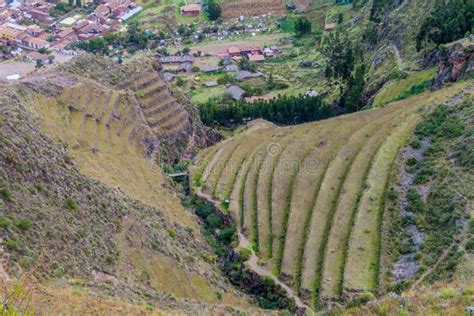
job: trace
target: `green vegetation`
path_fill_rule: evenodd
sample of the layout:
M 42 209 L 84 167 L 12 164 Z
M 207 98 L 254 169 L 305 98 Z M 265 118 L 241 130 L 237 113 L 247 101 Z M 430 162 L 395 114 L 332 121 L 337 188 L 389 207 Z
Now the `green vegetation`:
M 305 17 L 300 17 L 295 21 L 294 30 L 296 34 L 296 36 L 299 36 L 300 37 L 311 33 L 312 28 L 312 24 L 310 20 L 309 20 Z
M 469 0 L 441 0 L 435 2 L 435 7 L 430 16 L 425 20 L 416 36 L 416 47 L 419 52 L 426 42 L 435 44 L 436 45 L 445 44 L 460 39 L 473 31 L 474 23 L 474 3 Z
M 202 5 L 207 16 L 209 20 L 214 21 L 220 18 L 221 14 L 222 14 L 222 10 L 219 4 L 214 0 L 204 0 L 202 4 Z
M 67 208 L 71 211 L 76 211 L 78 207 L 76 201 L 74 199 L 70 198 L 66 198 L 65 200 L 65 204 Z
M 334 110 L 328 106 L 324 105 L 320 97 L 312 97 L 300 95 L 296 97 L 279 96 L 279 98 L 267 101 L 260 101 L 250 104 L 243 102 L 237 102 L 227 105 L 219 105 L 212 102 L 209 102 L 200 106 L 200 112 L 201 118 L 206 125 L 211 126 L 219 125 L 228 126 L 242 123 L 245 120 L 261 118 L 277 123 L 284 124 L 295 124 L 323 119 L 334 116 Z
M 0 188 L 0 198 L 5 201 L 10 201 L 11 199 L 11 192 L 6 188 Z
M 259 277 L 245 267 L 244 262 L 246 257 L 245 252 L 242 254 L 234 250 L 232 245 L 236 242 L 236 231 L 233 220 L 227 215 L 225 215 L 208 203 L 196 198 L 192 198 L 191 202 L 197 215 L 203 220 L 205 235 L 209 243 L 215 252 L 222 260 L 221 268 L 232 283 L 246 292 L 254 296 L 262 308 L 269 309 L 287 309 L 294 312 L 295 307 L 294 302 L 287 298 L 284 291 L 274 284 L 273 280 Z
M 436 68 L 431 68 L 426 70 L 409 74 L 397 74 L 395 80 L 386 84 L 375 96 L 373 103 L 374 107 L 382 106 L 389 103 L 397 100 L 401 100 L 428 90 L 430 81 L 436 75 Z
M 129 53 L 133 53 L 146 48 L 156 48 L 158 45 L 158 41 L 161 39 L 159 35 L 152 33 L 145 32 L 141 30 L 138 23 L 129 23 L 125 33 L 110 33 L 102 37 L 95 38 L 88 41 L 80 41 L 71 45 L 74 47 L 91 53 L 103 55 L 110 55 L 112 51 L 109 48 L 109 46 L 116 47 L 123 47 Z

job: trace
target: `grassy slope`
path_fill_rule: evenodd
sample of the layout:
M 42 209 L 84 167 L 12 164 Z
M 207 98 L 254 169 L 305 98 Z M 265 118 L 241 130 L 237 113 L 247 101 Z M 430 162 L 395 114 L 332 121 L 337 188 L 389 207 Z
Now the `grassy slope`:
M 382 106 L 386 104 L 391 102 L 404 93 L 404 92 L 409 90 L 413 85 L 422 83 L 424 81 L 432 79 L 436 73 L 437 69 L 435 68 L 431 68 L 426 70 L 409 74 L 407 78 L 396 81 L 389 82 L 388 84 L 384 85 L 382 89 L 377 93 L 374 99 L 373 106 L 375 107 Z
M 84 175 L 85 164 L 95 172 L 112 175 L 116 172 L 116 179 L 121 182 L 121 177 L 127 177 L 132 184 L 146 188 L 154 185 L 153 170 L 141 160 L 137 150 L 133 156 L 127 152 L 121 137 L 116 137 L 123 157 L 118 159 L 113 151 L 98 156 L 90 155 L 83 149 L 78 159 L 75 151 L 80 151 L 84 145 L 80 140 L 70 145 L 66 140 L 62 144 L 42 133 L 55 131 L 65 139 L 78 140 L 78 130 L 72 130 L 67 123 L 67 113 L 52 99 L 45 103 L 46 98 L 34 98 L 35 94 L 25 88 L 18 88 L 18 95 L 11 87 L 0 87 L 2 94 L 2 110 L 0 114 L 2 151 L 0 155 L 0 186 L 9 196 L 0 198 L 2 229 L 7 236 L 6 246 L 2 245 L 2 271 L 14 277 L 31 268 L 35 268 L 35 276 L 43 280 L 53 278 L 77 278 L 83 283 L 98 281 L 95 275 L 97 271 L 114 280 L 113 285 L 101 287 L 95 292 L 100 293 L 106 290 L 111 295 L 118 295 L 124 300 L 132 299 L 136 293 L 156 296 L 157 300 L 170 295 L 178 299 L 178 306 L 182 298 L 199 300 L 210 303 L 219 301 L 214 292 L 223 287 L 229 289 L 220 302 L 240 305 L 244 303 L 206 260 L 212 260 L 211 251 L 196 228 L 171 221 L 168 211 L 179 212 L 176 208 L 163 211 L 156 207 L 131 198 L 120 189 L 107 186 Z M 52 118 L 62 119 L 62 125 L 53 120 L 42 119 L 47 113 Z M 160 187 L 160 199 L 172 198 Z M 16 223 L 21 220 L 24 226 L 20 230 Z M 118 125 L 109 129 L 116 134 Z M 26 99 L 35 104 L 23 103 Z M 185 283 L 186 287 L 178 286 Z

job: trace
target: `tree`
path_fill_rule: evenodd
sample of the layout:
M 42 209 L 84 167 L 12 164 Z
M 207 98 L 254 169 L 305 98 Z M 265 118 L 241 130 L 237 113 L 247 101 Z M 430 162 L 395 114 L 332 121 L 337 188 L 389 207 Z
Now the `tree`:
M 72 7 L 74 4 L 74 0 L 68 0 L 68 5 Z
M 219 4 L 214 0 L 210 0 L 203 3 L 203 7 L 209 20 L 214 21 L 220 18 L 221 14 L 222 14 L 222 10 Z
M 76 0 L 76 6 L 80 8 L 81 6 L 82 8 L 82 4 L 81 0 Z
M 48 58 L 49 64 L 53 64 L 53 62 L 55 58 L 55 56 L 53 55 L 48 55 Z
M 296 35 L 300 37 L 311 33 L 312 26 L 311 21 L 310 21 L 305 17 L 301 17 L 295 21 L 295 27 L 294 27 Z
M 41 68 L 43 66 L 43 62 L 39 59 L 37 59 L 36 62 L 36 68 Z
M 355 62 L 354 52 L 353 51 L 351 42 L 347 38 L 347 34 L 337 31 L 328 34 L 323 40 L 322 54 L 328 59 L 329 63 L 328 67 L 333 69 L 325 69 L 326 76 L 331 75 L 344 81 L 348 80 L 354 68 Z
M 372 21 L 376 23 L 380 23 L 385 12 L 388 7 L 393 1 L 391 0 L 373 0 L 372 6 L 370 12 L 370 18 L 369 16 L 370 21 Z
M 241 70 L 244 70 L 252 72 L 256 72 L 256 66 L 249 61 L 249 60 L 245 58 L 241 58 L 238 65 Z
M 464 37 L 466 33 L 472 32 L 474 25 L 474 2 L 471 0 L 438 0 L 434 9 L 421 26 L 416 38 L 416 47 L 417 51 L 420 51 L 424 43 L 429 42 L 433 43 L 437 45 L 448 43 Z
M 346 85 L 345 90 L 342 94 L 340 101 L 340 106 L 347 112 L 354 112 L 360 110 L 363 106 L 363 93 L 365 85 L 365 78 L 364 80 L 365 72 L 365 67 L 363 64 L 356 67 L 355 75 L 350 77 Z
M 339 13 L 337 21 L 337 24 L 340 25 L 342 24 L 344 20 L 344 16 L 343 13 Z

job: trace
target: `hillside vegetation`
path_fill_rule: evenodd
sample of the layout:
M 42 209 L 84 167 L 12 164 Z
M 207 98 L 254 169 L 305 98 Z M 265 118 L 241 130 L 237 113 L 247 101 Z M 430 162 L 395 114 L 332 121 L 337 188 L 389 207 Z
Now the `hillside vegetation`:
M 189 143 L 187 136 L 195 138 L 189 150 L 206 139 L 199 140 L 199 121 L 193 123 L 190 118 L 184 118 L 187 112 L 182 104 L 172 97 L 157 73 L 148 74 L 144 82 L 125 82 L 128 88 L 121 89 L 108 81 L 129 69 L 115 69 L 116 73 L 105 73 L 100 82 L 91 78 L 91 71 L 77 75 L 74 62 L 57 71 L 40 71 L 16 85 L 1 85 L 0 114 L 0 191 L 1 275 L 4 280 L 14 280 L 29 273 L 34 281 L 45 283 L 63 280 L 74 287 L 71 291 L 95 292 L 140 304 L 148 303 L 165 311 L 184 309 L 193 311 L 206 309 L 217 303 L 227 306 L 248 306 L 248 299 L 232 287 L 223 277 L 214 265 L 215 257 L 202 235 L 195 216 L 181 205 L 180 201 L 158 166 L 161 157 L 160 142 L 167 135 L 175 136 L 174 143 Z M 157 98 L 149 105 L 157 108 L 173 103 L 167 111 L 176 114 L 165 119 L 160 111 L 149 113 L 144 108 L 147 98 Z M 171 125 L 178 126 L 180 132 L 165 134 L 172 129 Z M 184 152 L 177 149 L 175 155 Z
M 314 306 L 320 306 L 321 301 L 351 296 L 362 291 L 378 292 L 379 286 L 379 266 L 381 246 L 381 227 L 386 195 L 393 164 L 400 149 L 411 136 L 414 129 L 421 120 L 421 114 L 431 110 L 434 105 L 445 102 L 466 85 L 458 84 L 441 90 L 402 100 L 378 109 L 373 109 L 318 122 L 289 127 L 280 127 L 261 121 L 256 121 L 235 136 L 201 153 L 192 168 L 192 180 L 199 194 L 218 202 L 234 216 L 241 230 L 253 243 L 265 267 L 298 291 L 303 299 Z

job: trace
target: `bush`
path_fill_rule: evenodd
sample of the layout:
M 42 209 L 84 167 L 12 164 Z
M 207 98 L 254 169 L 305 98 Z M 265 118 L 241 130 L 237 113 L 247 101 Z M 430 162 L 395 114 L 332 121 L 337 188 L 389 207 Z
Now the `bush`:
M 222 218 L 214 214 L 211 214 L 206 217 L 206 221 L 210 229 L 213 230 L 222 227 L 224 223 Z
M 71 198 L 66 198 L 65 200 L 65 204 L 67 208 L 71 211 L 76 211 L 77 209 L 77 205 L 76 201 Z
M 370 292 L 365 292 L 360 295 L 359 295 L 350 301 L 349 302 L 347 306 L 350 307 L 357 307 L 365 304 L 370 301 L 374 299 L 376 297 Z
M 227 245 L 230 245 L 234 239 L 236 235 L 236 230 L 234 227 L 230 227 L 222 230 L 219 234 L 218 239 L 223 243 Z
M 7 248 L 8 249 L 13 251 L 14 250 L 18 250 L 18 244 L 16 240 L 17 239 L 9 239 L 5 241 L 5 244 Z
M 30 226 L 30 222 L 26 219 L 20 219 L 15 223 L 16 227 L 25 232 L 26 231 L 28 230 Z
M 11 199 L 11 195 L 10 191 L 6 188 L 0 188 L 0 198 L 5 201 L 10 201 Z
M 8 226 L 8 219 L 4 216 L 0 216 L 0 227 L 4 229 L 6 229 Z
M 168 233 L 170 237 L 175 238 L 177 234 L 175 230 L 173 228 L 169 228 L 171 229 L 168 229 Z

